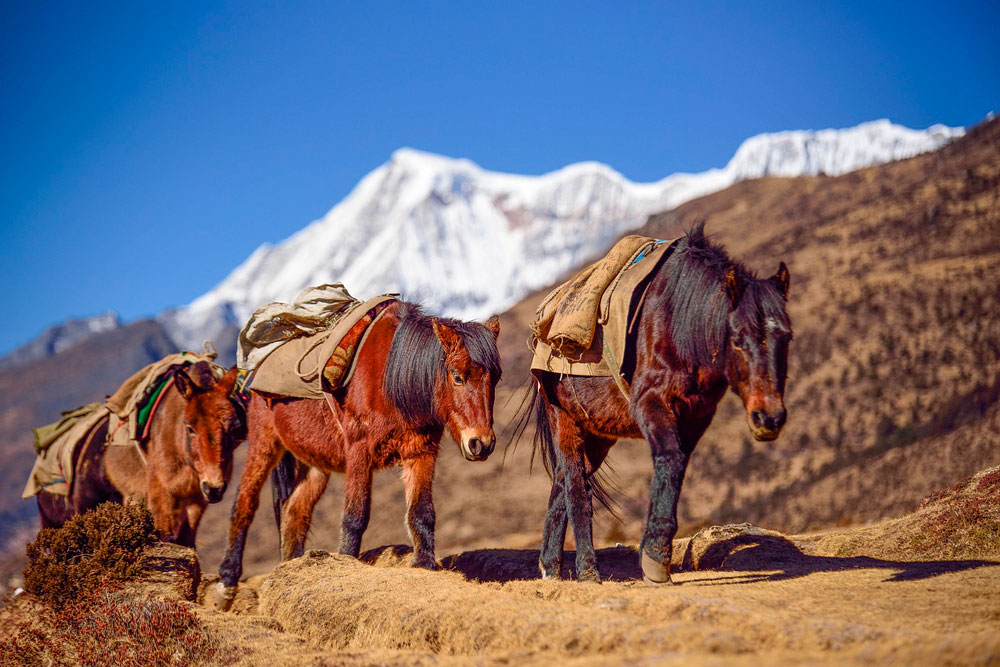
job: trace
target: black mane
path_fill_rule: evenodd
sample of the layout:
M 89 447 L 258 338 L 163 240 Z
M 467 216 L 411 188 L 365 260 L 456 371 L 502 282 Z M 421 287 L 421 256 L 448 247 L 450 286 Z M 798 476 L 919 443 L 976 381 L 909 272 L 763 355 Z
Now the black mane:
M 387 395 L 408 422 L 419 430 L 439 429 L 442 425 L 433 403 L 435 381 L 439 372 L 444 372 L 444 350 L 432 327 L 432 317 L 425 314 L 418 305 L 404 302 L 399 324 L 393 338 L 387 362 L 384 385 Z M 435 319 L 459 332 L 474 364 L 485 369 L 494 381 L 498 381 L 501 374 L 500 358 L 492 332 L 481 324 L 445 318 Z
M 782 295 L 771 281 L 760 279 L 743 265 L 731 258 L 722 247 L 711 242 L 704 232 L 704 223 L 699 223 L 681 239 L 660 270 L 661 275 L 665 274 L 666 286 L 664 293 L 670 318 L 670 336 L 679 357 L 693 367 L 716 366 L 724 360 L 729 340 L 728 318 L 732 308 L 725 289 L 726 274 L 733 269 L 743 289 L 735 311 L 742 324 L 757 341 L 762 339 L 761 323 L 768 317 L 788 326 Z

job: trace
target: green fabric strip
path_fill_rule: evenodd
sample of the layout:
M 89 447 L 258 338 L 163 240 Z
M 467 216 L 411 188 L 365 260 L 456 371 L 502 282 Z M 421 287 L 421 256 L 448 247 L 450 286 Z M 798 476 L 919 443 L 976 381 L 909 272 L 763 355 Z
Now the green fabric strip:
M 136 433 L 140 434 L 144 432 L 144 427 L 150 416 L 154 405 L 156 405 L 157 399 L 172 378 L 168 373 L 161 381 L 156 388 L 150 395 L 148 399 L 142 407 L 138 409 L 137 416 Z

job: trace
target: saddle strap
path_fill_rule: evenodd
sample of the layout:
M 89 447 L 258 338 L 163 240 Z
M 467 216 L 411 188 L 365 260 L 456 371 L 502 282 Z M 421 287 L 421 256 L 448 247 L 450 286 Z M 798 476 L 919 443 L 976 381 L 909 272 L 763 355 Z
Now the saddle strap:
M 346 433 L 343 427 L 341 419 L 340 410 L 332 394 L 324 391 L 323 394 L 325 400 L 332 415 L 346 447 L 347 440 Z

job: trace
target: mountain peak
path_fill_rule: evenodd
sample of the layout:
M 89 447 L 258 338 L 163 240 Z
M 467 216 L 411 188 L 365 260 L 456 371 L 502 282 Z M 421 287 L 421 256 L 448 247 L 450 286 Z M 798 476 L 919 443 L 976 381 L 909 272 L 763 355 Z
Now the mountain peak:
M 929 151 L 964 133 L 964 129 L 939 126 L 914 131 L 883 119 L 840 130 L 795 131 L 756 135 L 744 141 L 726 167 L 695 174 L 674 174 L 654 183 L 633 183 L 603 162 L 579 162 L 536 177 L 492 172 L 467 159 L 449 157 L 406 147 L 394 151 L 388 161 L 364 177 L 346 198 L 324 216 L 278 245 L 261 247 L 218 286 L 189 305 L 160 317 L 172 336 L 189 347 L 230 330 L 234 321 L 243 321 L 258 305 L 275 300 L 288 301 L 306 286 L 341 281 L 359 298 L 386 292 L 401 292 L 406 299 L 423 302 L 431 312 L 466 318 L 482 318 L 505 309 L 531 291 L 548 286 L 560 276 L 605 251 L 622 234 L 640 226 L 649 215 L 750 178 L 844 172 Z

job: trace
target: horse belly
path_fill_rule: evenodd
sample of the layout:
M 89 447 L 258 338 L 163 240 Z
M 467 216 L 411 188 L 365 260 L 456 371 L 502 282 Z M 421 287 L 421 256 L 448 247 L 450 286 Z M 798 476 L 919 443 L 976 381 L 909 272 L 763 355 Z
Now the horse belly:
M 290 443 L 286 442 L 285 447 L 296 459 L 309 466 L 331 473 L 343 473 L 347 467 L 342 447 L 325 447 L 318 449 L 311 447 L 303 447 L 294 442 Z

